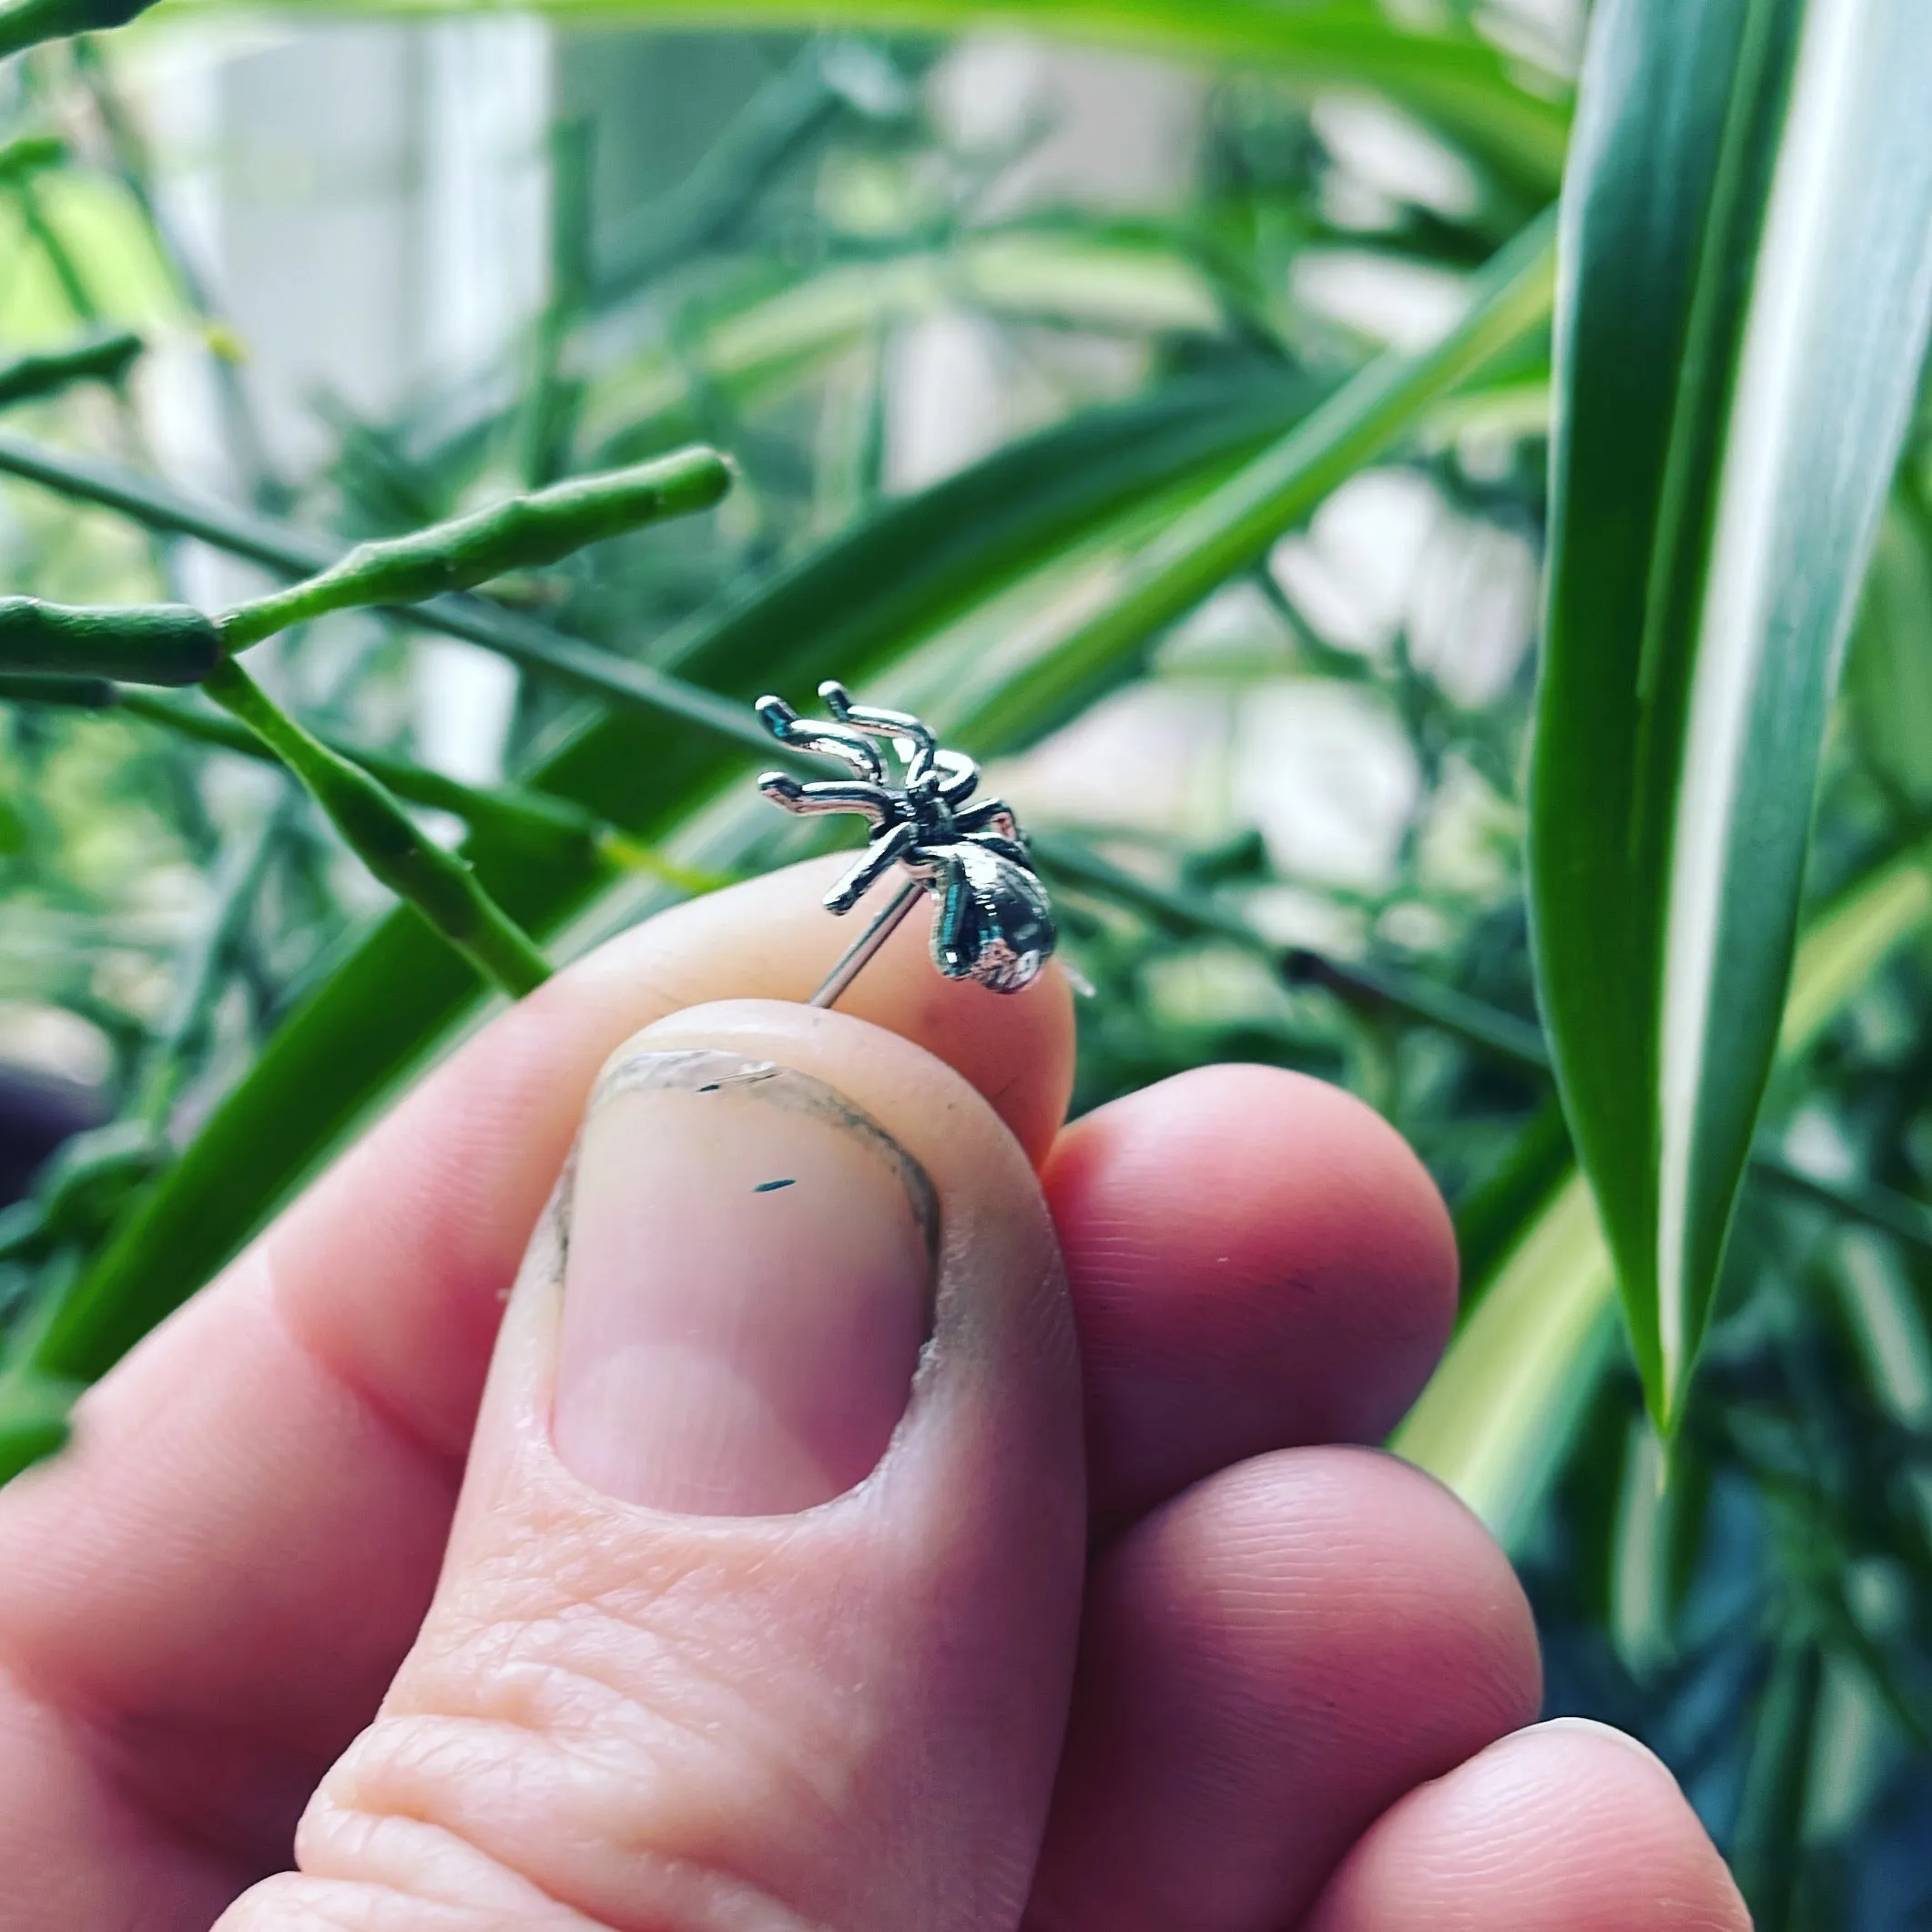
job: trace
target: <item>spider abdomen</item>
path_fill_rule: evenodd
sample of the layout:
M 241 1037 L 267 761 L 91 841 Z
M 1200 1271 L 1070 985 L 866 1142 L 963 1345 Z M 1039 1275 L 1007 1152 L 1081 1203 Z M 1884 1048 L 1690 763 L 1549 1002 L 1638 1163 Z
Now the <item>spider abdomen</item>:
M 945 977 L 968 980 L 998 992 L 1017 992 L 1035 979 L 1056 945 L 1056 930 L 1046 891 L 1027 866 L 1002 853 L 991 839 L 963 839 L 920 851 L 920 856 L 938 874 L 940 904 L 930 945 L 934 961 Z

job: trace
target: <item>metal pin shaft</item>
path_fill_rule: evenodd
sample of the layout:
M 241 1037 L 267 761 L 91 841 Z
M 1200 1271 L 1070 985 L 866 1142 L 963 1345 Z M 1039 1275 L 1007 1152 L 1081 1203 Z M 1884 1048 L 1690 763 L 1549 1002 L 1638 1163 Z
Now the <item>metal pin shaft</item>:
M 923 881 L 907 879 L 896 895 L 849 948 L 807 1003 L 817 1008 L 831 1008 L 869 962 L 872 960 L 926 890 Z

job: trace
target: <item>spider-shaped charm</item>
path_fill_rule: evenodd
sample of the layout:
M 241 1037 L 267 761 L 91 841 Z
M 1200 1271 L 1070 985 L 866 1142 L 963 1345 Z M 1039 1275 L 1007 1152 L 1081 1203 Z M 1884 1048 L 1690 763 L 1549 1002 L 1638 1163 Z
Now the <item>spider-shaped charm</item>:
M 1053 950 L 1057 936 L 1048 896 L 1034 872 L 1020 825 L 1002 800 L 988 798 L 969 805 L 981 774 L 971 758 L 940 747 L 927 726 L 911 715 L 854 704 L 841 684 L 829 680 L 819 686 L 832 721 L 804 719 L 776 696 L 759 698 L 756 709 L 775 737 L 794 747 L 836 758 L 854 775 L 850 779 L 802 783 L 778 771 L 762 775 L 758 788 L 776 804 L 797 814 L 859 812 L 872 825 L 867 850 L 822 901 L 832 913 L 843 915 L 895 864 L 924 885 L 939 905 L 930 950 L 941 973 L 1003 992 L 1016 992 L 1032 981 Z M 901 784 L 889 784 L 885 759 L 874 740 L 890 746 L 904 765 Z

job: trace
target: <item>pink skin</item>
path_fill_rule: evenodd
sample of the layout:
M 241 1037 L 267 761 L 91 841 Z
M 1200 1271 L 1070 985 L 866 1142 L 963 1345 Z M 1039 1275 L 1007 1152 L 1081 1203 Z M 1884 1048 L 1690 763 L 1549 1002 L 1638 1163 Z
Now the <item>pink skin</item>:
M 1571 1927 L 1595 1932 L 1740 1932 L 1736 1894 L 1665 1773 L 1607 1733 L 1518 1729 L 1536 1705 L 1536 1654 L 1507 1566 L 1451 1498 L 1375 1453 L 1320 1444 L 1376 1439 L 1412 1397 L 1446 1331 L 1454 1275 L 1445 1216 L 1409 1154 L 1365 1109 L 1310 1082 L 1257 1069 L 1205 1069 L 1056 1134 L 1071 1067 L 1069 1000 L 1054 977 L 1006 1002 L 937 980 L 910 925 L 854 990 L 849 1018 L 798 1032 L 793 1049 L 913 1144 L 951 1214 L 979 1216 L 978 1262 L 1012 1293 L 962 1303 L 965 1373 L 901 1432 L 863 1507 L 906 1511 L 897 1589 L 857 1589 L 881 1546 L 859 1508 L 733 1530 L 740 1635 L 774 1677 L 751 1751 L 741 1713 L 691 1733 L 722 1744 L 655 1800 L 626 1773 L 616 1834 L 798 1906 L 899 1883 L 955 1898 L 948 1862 L 973 1845 L 1030 1843 L 1046 1806 L 1079 1579 L 1079 1441 L 1021 1147 L 1042 1168 L 1084 1363 L 1088 1482 L 1099 1544 L 1078 1636 L 1078 1689 L 1027 1926 L 1046 1932 L 1180 1922 L 1281 1932 Z M 432 1602 L 503 1302 L 601 1061 L 632 1031 L 705 999 L 797 1000 L 844 937 L 816 906 L 833 869 L 816 865 L 703 903 L 624 938 L 506 1015 L 412 1095 L 236 1266 L 89 1397 L 77 1450 L 0 1499 L 0 1928 L 205 1927 L 257 1876 L 286 1866 L 294 1817 L 394 1681 Z M 371 1746 L 331 1783 L 371 1808 L 310 1823 L 311 1860 L 350 1878 L 276 1882 L 233 1925 L 721 1927 L 715 1891 L 666 1893 L 655 1917 L 597 1846 L 604 1795 L 483 1756 L 452 1785 L 410 1717 L 514 1694 L 519 1678 L 480 1656 L 449 1608 L 486 1602 L 487 1554 L 554 1538 L 539 1582 L 564 1587 L 576 1549 L 595 1578 L 614 1538 L 691 1577 L 691 1532 L 589 1500 L 513 1427 L 528 1376 L 507 1330 L 444 1600 L 391 1702 L 406 1748 Z M 665 1695 L 634 1650 L 663 1592 L 603 1632 L 597 1661 L 634 1716 Z M 965 1737 L 941 1816 L 897 1819 L 906 1761 Z M 944 1924 L 1004 1932 L 1028 1886 L 1015 1866 Z M 829 1814 L 773 1767 L 795 1752 L 849 1767 Z M 785 1039 L 793 1010 L 748 1006 L 689 1022 Z M 891 1689 L 878 1723 L 852 1726 L 866 1695 L 814 1699 L 832 1680 Z M 459 1837 L 431 1845 L 408 1823 L 448 1809 Z M 532 1790 L 555 1807 L 542 1833 L 524 1830 Z M 1046 1555 L 1013 1561 L 1026 1510 Z M 1014 1697 L 996 1724 L 979 1710 L 987 1683 Z M 509 1726 L 563 1723 L 541 1696 Z M 917 1707 L 916 1736 L 894 1736 L 892 1712 Z M 412 1903 L 441 1886 L 466 1912 Z M 811 1556 L 788 1582 L 784 1550 Z

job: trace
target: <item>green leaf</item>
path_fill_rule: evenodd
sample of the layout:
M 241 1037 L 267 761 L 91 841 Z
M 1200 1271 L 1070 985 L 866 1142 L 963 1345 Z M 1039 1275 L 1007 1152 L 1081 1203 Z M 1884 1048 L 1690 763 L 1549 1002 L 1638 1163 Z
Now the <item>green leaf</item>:
M 826 675 L 858 679 L 1133 509 L 1193 476 L 1210 482 L 1307 411 L 1320 391 L 1302 378 L 1259 381 L 1246 371 L 1235 379 L 1189 381 L 1029 439 L 921 494 L 898 502 L 717 617 L 693 627 L 676 651 L 679 668 L 746 701 L 768 687 L 808 689 Z M 37 1363 L 90 1380 L 215 1273 L 325 1156 L 474 1009 L 477 985 L 469 971 L 404 911 L 391 917 L 327 970 L 182 1155 L 63 1300 L 34 1348 Z M 638 837 L 660 839 L 741 768 L 731 747 L 707 736 L 633 713 L 603 717 L 522 779 L 533 788 L 573 798 Z M 525 930 L 542 938 L 581 912 L 609 880 L 608 869 L 477 836 L 465 848 L 487 891 Z
M 864 342 L 895 320 L 918 317 L 949 300 L 1021 318 L 1051 317 L 1056 325 L 1134 331 L 1212 332 L 1225 321 L 1213 285 L 1198 266 L 1172 246 L 1035 222 L 964 233 L 948 245 L 835 265 L 802 278 L 774 261 L 748 292 L 717 297 L 687 341 L 653 345 L 591 376 L 585 385 L 583 435 L 605 461 L 639 442 L 656 449 L 666 434 L 697 433 L 690 410 L 694 382 L 721 391 L 738 406 L 769 397 Z
M 991 6 L 976 0 L 535 0 L 536 10 L 561 18 L 582 17 L 667 27 L 759 25 L 811 29 L 840 25 L 889 32 L 951 33 L 1003 30 L 1124 46 L 1170 56 L 1264 66 L 1305 86 L 1371 87 L 1411 110 L 1520 186 L 1544 194 L 1554 188 L 1561 167 L 1569 117 L 1558 83 L 1535 91 L 1519 78 L 1520 66 L 1466 25 L 1447 17 L 1424 28 L 1399 25 L 1378 0 L 1012 0 Z M 405 0 L 390 11 L 458 12 L 472 10 L 477 0 Z
M 1391 1443 L 1397 1453 L 1428 1469 L 1458 1493 L 1508 1548 L 1515 1546 L 1534 1519 L 1586 1408 L 1612 1335 L 1607 1320 L 1614 1280 L 1590 1191 L 1575 1173 L 1532 1219 L 1482 1289 L 1481 1302 Z
M 79 1389 L 75 1386 L 32 1376 L 17 1378 L 0 1378 L 0 1486 L 29 1466 L 57 1452 L 68 1439 L 68 1412 Z
M 1594 21 L 1564 208 L 1548 616 L 1530 790 L 1531 899 L 1541 992 L 1568 1114 L 1602 1216 L 1653 1416 L 1673 1429 L 1704 1327 L 1784 1007 L 1817 764 L 1842 646 L 1912 404 L 1932 311 L 1932 147 L 1924 140 L 1924 75 L 1932 69 L 1932 11 L 1910 0 L 1607 0 Z
M 1861 746 L 1869 763 L 1904 808 L 1917 813 L 1932 808 L 1932 518 L 1905 492 L 1894 497 L 1883 524 L 1868 575 L 1846 671 L 1846 697 Z
M 145 347 L 140 336 L 127 330 L 96 330 L 60 349 L 28 354 L 0 365 L 0 409 L 46 397 L 81 381 L 97 381 L 113 384 L 120 383 Z
M 0 186 L 11 186 L 31 178 L 44 170 L 62 166 L 69 158 L 67 146 L 60 137 L 50 135 L 27 135 L 0 143 Z
M 1824 1659 L 1815 1641 L 1807 1636 L 1788 1640 L 1782 1649 L 1756 1710 L 1750 1756 L 1736 1825 L 1734 1858 L 1756 1925 L 1785 1928 L 1793 1924 L 1791 1908 L 1804 1860 L 1824 1683 Z
M 15 0 L 0 9 L 0 59 L 46 40 L 123 25 L 151 5 L 154 0 Z
M 1540 217 L 1497 253 L 1476 281 L 1468 311 L 1442 341 L 1418 354 L 1388 352 L 1362 369 L 1327 402 L 1164 530 L 1134 558 L 1103 601 L 1034 675 L 1015 681 L 988 727 L 997 734 L 1015 718 L 1063 709 L 1098 666 L 1113 661 L 1193 608 L 1228 579 L 1251 565 L 1345 479 L 1422 427 L 1436 403 L 1487 363 L 1535 331 L 1549 316 L 1554 269 L 1553 221 Z
M 1458 1493 L 1509 1548 L 1532 1525 L 1609 1358 L 1616 1278 L 1589 1188 L 1574 1171 L 1523 1220 L 1513 1242 L 1484 1237 L 1500 1260 L 1465 1284 L 1465 1299 L 1476 1304 L 1420 1399 L 1391 1441 L 1395 1451 L 1428 1469 Z M 1785 1064 L 1801 1063 L 1828 1026 L 1899 945 L 1932 922 L 1932 840 L 1894 856 L 1849 888 L 1816 918 L 1799 947 L 1779 1047 Z

